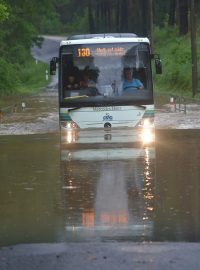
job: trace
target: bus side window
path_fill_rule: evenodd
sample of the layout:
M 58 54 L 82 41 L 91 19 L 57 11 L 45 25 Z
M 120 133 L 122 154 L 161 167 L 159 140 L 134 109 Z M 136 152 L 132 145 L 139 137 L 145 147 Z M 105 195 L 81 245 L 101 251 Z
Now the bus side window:
M 63 95 L 64 99 L 66 97 L 74 96 L 78 95 L 78 91 L 76 91 L 80 89 L 80 82 L 79 73 L 80 73 L 78 68 L 74 66 L 68 66 L 67 68 L 63 70 Z
M 69 53 L 65 54 L 63 54 L 62 57 L 61 63 L 62 67 L 62 71 L 61 75 L 62 79 L 61 78 L 62 83 L 62 87 L 63 91 L 66 90 L 66 86 L 68 82 L 68 78 L 70 74 L 71 73 L 72 73 L 71 71 L 74 67 L 73 59 L 73 55 Z

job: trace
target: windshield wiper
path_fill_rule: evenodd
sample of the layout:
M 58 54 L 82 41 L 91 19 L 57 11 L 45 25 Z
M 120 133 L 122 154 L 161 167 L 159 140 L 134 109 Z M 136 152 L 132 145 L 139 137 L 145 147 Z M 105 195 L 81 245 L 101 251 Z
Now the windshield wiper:
M 75 108 L 68 109 L 68 112 L 74 111 L 82 108 L 83 107 L 73 107 Z
M 64 100 L 71 100 L 79 98 L 87 98 L 90 96 L 84 95 L 77 95 L 79 96 L 75 96 L 65 97 Z

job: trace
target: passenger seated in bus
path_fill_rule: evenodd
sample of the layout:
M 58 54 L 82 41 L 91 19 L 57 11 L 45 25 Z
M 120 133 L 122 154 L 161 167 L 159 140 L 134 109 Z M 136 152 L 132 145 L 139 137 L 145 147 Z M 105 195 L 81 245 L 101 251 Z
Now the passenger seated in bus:
M 75 90 L 80 89 L 80 86 L 77 80 L 76 79 L 74 74 L 69 74 L 67 81 L 66 88 L 66 90 Z
M 126 91 L 127 88 L 133 88 L 140 89 L 144 89 L 144 85 L 143 84 L 139 79 L 133 78 L 133 69 L 132 69 L 128 67 L 129 68 L 124 68 L 124 73 L 123 71 L 124 79 L 122 83 L 122 91 Z
M 95 81 L 90 78 L 90 76 L 89 71 L 84 71 L 82 80 L 80 82 L 80 86 L 81 88 L 96 87 L 96 85 Z

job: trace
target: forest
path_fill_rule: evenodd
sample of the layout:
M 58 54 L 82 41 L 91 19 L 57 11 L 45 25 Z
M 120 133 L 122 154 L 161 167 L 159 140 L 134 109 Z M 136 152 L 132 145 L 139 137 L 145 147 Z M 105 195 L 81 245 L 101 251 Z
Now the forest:
M 24 86 L 31 86 L 26 88 L 31 89 L 40 87 L 34 83 L 34 77 L 38 82 L 37 73 L 31 54 L 31 48 L 33 44 L 41 45 L 42 39 L 39 37 L 44 34 L 67 36 L 76 33 L 96 33 L 133 32 L 140 36 L 146 36 L 150 38 L 154 50 L 161 55 L 163 66 L 163 75 L 155 78 L 155 87 L 156 91 L 170 92 L 174 93 L 178 92 L 184 95 L 191 95 L 192 88 L 191 47 L 191 25 L 195 22 L 195 32 L 197 52 L 197 69 L 200 58 L 200 53 L 198 50 L 200 43 L 200 0 L 166 0 L 164 1 L 156 0 L 48 0 L 0 0 L 0 51 L 1 55 L 0 62 L 0 96 L 23 93 Z M 200 79 L 196 70 L 198 83 L 198 90 Z M 44 64 L 41 63 L 40 67 L 43 68 Z M 41 79 L 41 85 L 45 83 Z

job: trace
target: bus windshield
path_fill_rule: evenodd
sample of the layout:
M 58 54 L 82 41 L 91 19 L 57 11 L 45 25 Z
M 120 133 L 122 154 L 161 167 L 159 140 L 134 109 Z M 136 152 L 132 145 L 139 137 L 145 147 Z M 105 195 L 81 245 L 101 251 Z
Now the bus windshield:
M 112 43 L 64 45 L 60 50 L 60 100 L 63 105 L 73 107 L 99 106 L 120 105 L 127 105 L 131 104 L 140 105 L 151 104 L 153 99 L 152 80 L 151 74 L 150 53 L 149 44 L 145 43 L 133 43 Z

